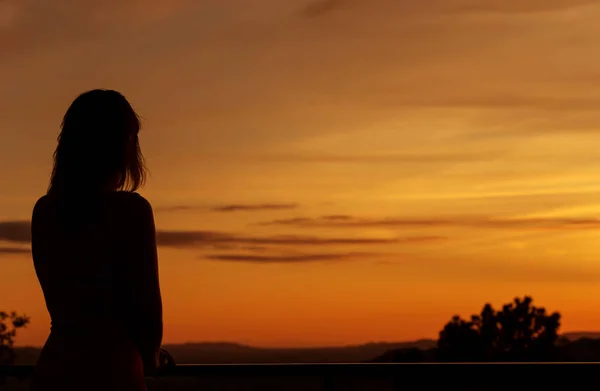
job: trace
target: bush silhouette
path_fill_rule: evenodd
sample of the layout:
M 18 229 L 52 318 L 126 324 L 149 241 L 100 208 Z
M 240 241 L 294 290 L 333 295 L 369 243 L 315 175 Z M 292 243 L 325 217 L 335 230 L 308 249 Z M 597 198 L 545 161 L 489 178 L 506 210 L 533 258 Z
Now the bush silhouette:
M 556 312 L 549 315 L 543 307 L 536 307 L 532 305 L 532 298 L 527 296 L 522 299 L 517 298 L 511 303 L 504 305 L 501 310 L 495 311 L 491 304 L 486 304 L 479 315 L 473 315 L 469 321 L 463 319 L 458 316 L 454 316 L 451 321 L 447 323 L 439 335 L 437 354 L 440 361 L 464 362 L 499 361 L 552 361 L 556 359 L 556 345 L 560 323 L 560 314 Z
M 0 311 L 0 365 L 12 364 L 16 357 L 13 348 L 16 335 L 17 329 L 26 327 L 30 320 L 26 315 L 19 315 L 15 312 L 8 313 L 6 312 Z

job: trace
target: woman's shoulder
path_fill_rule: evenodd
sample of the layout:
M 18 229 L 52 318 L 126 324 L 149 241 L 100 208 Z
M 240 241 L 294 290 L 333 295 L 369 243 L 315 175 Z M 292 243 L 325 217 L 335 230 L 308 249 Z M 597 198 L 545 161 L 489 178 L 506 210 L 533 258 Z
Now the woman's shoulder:
M 47 194 L 45 194 L 38 198 L 34 205 L 34 209 L 37 208 L 44 206 L 46 204 L 47 204 L 49 198 Z
M 33 215 L 37 215 L 38 214 L 47 207 L 50 201 L 48 195 L 45 194 L 38 198 L 34 205 L 33 210 Z
M 78 197 L 77 203 L 81 202 L 84 205 L 91 206 L 92 204 L 97 205 L 103 204 L 106 212 L 113 211 L 118 215 L 124 217 L 129 216 L 141 217 L 142 216 L 152 216 L 153 212 L 152 207 L 149 201 L 137 192 L 121 191 L 116 191 L 103 194 L 98 198 L 99 194 Z M 65 201 L 52 195 L 42 195 L 36 202 L 33 209 L 33 215 L 38 215 L 62 204 Z
M 135 192 L 120 191 L 114 192 L 108 197 L 112 198 L 109 202 L 110 215 L 112 215 L 116 224 L 120 225 L 122 229 L 129 230 L 136 230 L 141 227 L 152 226 L 154 222 L 153 210 L 149 201 L 141 195 Z
M 123 191 L 119 191 L 113 192 L 110 195 L 111 200 L 131 213 L 152 213 L 152 207 L 149 201 L 137 192 Z

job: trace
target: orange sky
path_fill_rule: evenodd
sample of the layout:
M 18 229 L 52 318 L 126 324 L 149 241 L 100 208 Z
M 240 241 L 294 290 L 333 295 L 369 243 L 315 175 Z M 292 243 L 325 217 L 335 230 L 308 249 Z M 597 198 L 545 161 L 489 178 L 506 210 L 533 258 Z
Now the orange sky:
M 230 341 L 267 346 L 331 345 L 433 337 L 453 314 L 469 315 L 489 300 L 497 307 L 518 295 L 531 294 L 538 304 L 563 313 L 563 331 L 600 329 L 600 246 L 600 133 L 600 2 L 592 0 L 487 0 L 362 0 L 268 0 L 144 1 L 138 0 L 41 2 L 34 0 L 0 1 L 0 199 L 0 257 L 5 278 L 0 285 L 0 309 L 24 312 L 32 317 L 32 326 L 18 335 L 19 344 L 43 344 L 50 324 L 29 254 L 16 252 L 29 244 L 18 231 L 29 218 L 33 203 L 45 191 L 61 117 L 77 93 L 94 88 L 114 88 L 124 93 L 144 118 L 141 140 L 152 176 L 142 192 L 154 205 L 159 238 L 160 267 L 165 310 L 165 342 Z

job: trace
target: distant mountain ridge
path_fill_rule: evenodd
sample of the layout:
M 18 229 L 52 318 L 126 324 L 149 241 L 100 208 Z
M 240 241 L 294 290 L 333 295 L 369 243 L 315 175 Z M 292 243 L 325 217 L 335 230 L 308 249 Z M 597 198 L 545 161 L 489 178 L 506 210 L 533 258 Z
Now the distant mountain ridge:
M 232 343 L 190 343 L 164 346 L 170 352 L 178 363 L 192 363 L 196 364 L 211 363 L 314 363 L 321 362 L 325 363 L 342 362 L 364 362 L 388 350 L 414 347 L 425 349 L 435 346 L 435 340 L 421 340 L 417 341 L 392 343 L 369 343 L 361 345 L 333 347 L 283 348 L 261 348 Z
M 223 342 L 194 342 L 179 344 L 167 344 L 163 346 L 173 357 L 178 364 L 227 364 L 246 363 L 250 364 L 265 363 L 308 363 L 365 362 L 390 350 L 416 347 L 422 349 L 427 349 L 435 346 L 435 341 L 425 339 L 417 341 L 392 343 L 369 343 L 361 345 L 333 347 L 264 348 L 245 345 L 237 343 Z M 36 361 L 41 349 L 36 347 L 19 347 L 15 348 L 17 355 L 16 364 L 25 365 L 33 365 Z
M 581 339 L 600 339 L 600 332 L 588 332 L 582 331 L 584 332 L 571 332 L 562 334 L 561 336 L 566 338 L 571 341 L 575 341 Z
M 194 342 L 179 344 L 167 344 L 163 347 L 168 350 L 178 364 L 223 364 L 248 363 L 341 363 L 367 362 L 392 350 L 412 348 L 429 349 L 436 346 L 436 339 L 422 339 L 417 341 L 397 342 L 381 342 L 335 347 L 263 348 L 228 342 Z M 17 354 L 17 364 L 24 365 L 34 365 L 41 349 L 37 347 L 18 347 L 14 349 Z M 600 332 L 572 332 L 561 335 L 567 339 L 573 341 L 581 339 L 600 339 Z

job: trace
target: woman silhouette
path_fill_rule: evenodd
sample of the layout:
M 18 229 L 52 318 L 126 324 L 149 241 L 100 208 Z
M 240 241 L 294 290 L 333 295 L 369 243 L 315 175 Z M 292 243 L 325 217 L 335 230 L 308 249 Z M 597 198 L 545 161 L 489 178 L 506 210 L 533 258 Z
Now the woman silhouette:
M 54 165 L 48 192 L 37 201 L 32 215 L 32 249 L 33 261 L 51 319 L 50 334 L 38 360 L 30 388 L 35 391 L 50 390 L 146 390 L 144 375 L 157 369 L 162 336 L 162 310 L 153 212 L 150 203 L 135 192 L 144 182 L 145 168 L 138 142 L 139 118 L 123 95 L 113 90 L 92 90 L 77 97 L 66 112 L 54 157 Z

